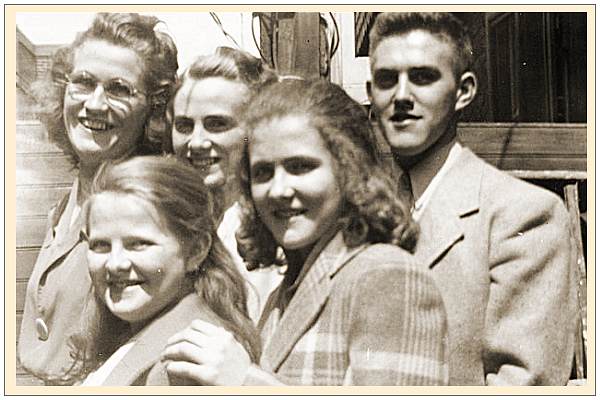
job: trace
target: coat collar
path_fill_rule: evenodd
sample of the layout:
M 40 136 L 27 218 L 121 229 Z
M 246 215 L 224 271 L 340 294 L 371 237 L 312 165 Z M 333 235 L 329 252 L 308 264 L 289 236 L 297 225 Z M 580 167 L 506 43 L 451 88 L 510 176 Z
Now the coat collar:
M 456 160 L 441 182 L 424 210 L 419 220 L 420 232 L 415 254 L 431 268 L 451 246 L 464 237 L 464 231 L 461 223 L 461 219 L 477 212 L 480 206 L 480 192 L 482 175 L 481 162 L 468 148 L 462 148 Z
M 276 324 L 275 330 L 269 339 L 264 350 L 261 360 L 261 366 L 276 372 L 298 341 L 311 326 L 330 294 L 332 286 L 332 278 L 341 268 L 367 246 L 363 245 L 350 249 L 345 246 L 342 233 L 338 232 L 331 240 L 317 244 L 309 256 L 303 269 L 308 268 L 305 273 L 301 272 L 302 279 L 299 284 L 296 292 L 293 296 L 281 318 Z M 270 310 L 271 316 L 279 315 L 279 309 Z
M 144 328 L 131 340 L 136 342 L 133 346 L 116 366 L 105 380 L 102 386 L 130 386 L 144 373 L 157 363 L 169 337 L 184 329 L 195 319 L 199 318 L 215 324 L 219 324 L 213 315 L 202 303 L 196 293 L 192 293 L 183 298 L 177 305 L 156 318 Z M 161 383 L 168 384 L 168 379 L 164 368 L 157 372 L 161 375 L 158 379 Z
M 85 218 L 82 211 L 71 226 L 71 219 L 76 207 L 78 184 L 80 184 L 76 178 L 71 189 L 66 205 L 61 202 L 54 212 L 51 218 L 50 229 L 53 230 L 53 238 L 44 246 L 49 247 L 50 252 L 45 266 L 44 271 L 50 267 L 60 258 L 67 254 L 76 245 L 82 240 L 81 232 L 84 226 Z

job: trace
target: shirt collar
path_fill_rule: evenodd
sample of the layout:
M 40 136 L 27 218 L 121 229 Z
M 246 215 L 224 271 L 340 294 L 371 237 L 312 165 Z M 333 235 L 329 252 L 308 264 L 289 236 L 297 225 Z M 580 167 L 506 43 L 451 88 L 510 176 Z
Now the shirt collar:
M 331 262 L 331 260 L 336 259 L 343 254 L 346 248 L 341 230 L 342 226 L 338 224 L 337 228 L 332 230 L 321 237 L 317 242 L 306 259 L 297 277 L 290 287 L 296 289 L 313 265 L 324 261 Z
M 422 159 L 417 163 L 411 167 L 409 171 L 413 193 L 415 200 L 419 199 L 426 190 L 435 176 L 442 168 L 449 157 L 450 151 L 457 142 L 455 138 Z
M 415 189 L 415 206 L 413 212 L 413 218 L 418 219 L 443 178 L 451 168 L 458 158 L 462 147 L 456 140 L 449 143 L 450 149 L 446 158 L 433 156 L 419 162 L 410 172 L 411 183 Z

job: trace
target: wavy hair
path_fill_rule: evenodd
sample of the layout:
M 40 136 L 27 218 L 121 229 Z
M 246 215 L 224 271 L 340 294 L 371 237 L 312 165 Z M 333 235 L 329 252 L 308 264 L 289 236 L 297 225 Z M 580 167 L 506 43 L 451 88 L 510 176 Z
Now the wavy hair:
M 261 349 L 260 338 L 248 314 L 246 303 L 247 293 L 244 279 L 235 266 L 230 255 L 217 235 L 213 215 L 214 206 L 213 195 L 204 184 L 197 170 L 171 156 L 139 156 L 124 161 L 105 163 L 99 170 L 93 182 L 91 195 L 85 206 L 85 212 L 89 217 L 89 208 L 93 207 L 94 195 L 105 192 L 132 195 L 153 205 L 166 223 L 166 228 L 181 240 L 186 258 L 197 252 L 201 237 L 208 231 L 211 237 L 210 248 L 207 256 L 195 270 L 186 274 L 196 293 L 225 329 L 229 330 L 244 347 L 253 362 L 258 363 Z M 112 315 L 99 296 L 95 294 L 90 298 L 89 313 L 84 319 L 80 331 L 71 337 L 76 368 L 71 373 L 72 377 L 84 377 L 96 368 L 130 337 L 128 324 Z
M 169 35 L 156 29 L 161 22 L 157 17 L 128 13 L 99 13 L 86 31 L 79 33 L 73 43 L 57 50 L 53 56 L 49 75 L 43 80 L 36 82 L 32 85 L 32 91 L 37 103 L 36 113 L 45 125 L 50 139 L 69 156 L 74 166 L 78 166 L 79 160 L 68 138 L 63 117 L 63 109 L 66 86 L 63 78 L 72 71 L 74 54 L 87 40 L 100 40 L 135 51 L 143 63 L 143 81 L 149 95 L 150 112 L 145 125 L 145 132 L 135 154 L 150 154 L 160 152 L 161 142 L 170 132 L 170 127 L 167 123 L 165 112 L 176 80 L 178 67 L 176 46 Z
M 351 98 L 339 86 L 324 80 L 285 80 L 262 89 L 248 106 L 245 121 L 251 146 L 253 136 L 261 134 L 255 128 L 262 123 L 287 116 L 306 116 L 315 129 L 319 132 L 333 158 L 336 178 L 343 196 L 341 221 L 344 241 L 350 248 L 363 243 L 393 243 L 411 251 L 416 242 L 417 228 L 411 218 L 408 206 L 399 199 L 392 179 L 383 167 L 374 133 L 365 109 Z M 242 191 L 240 203 L 242 211 L 241 225 L 237 232 L 238 250 L 248 264 L 249 269 L 271 265 L 277 261 L 277 243 L 257 213 L 252 200 L 248 144 L 244 150 L 239 178 Z
M 473 64 L 473 47 L 472 42 L 466 27 L 461 20 L 451 13 L 443 12 L 410 12 L 406 13 L 398 12 L 387 12 L 382 13 L 377 16 L 369 34 L 369 54 L 373 63 L 372 57 L 375 50 L 383 39 L 388 37 L 406 34 L 414 30 L 425 30 L 446 40 L 453 44 L 454 48 L 454 72 L 457 77 L 466 71 L 471 69 Z
M 260 59 L 253 56 L 249 53 L 244 51 L 227 47 L 218 47 L 213 54 L 199 56 L 192 63 L 181 75 L 174 91 L 169 108 L 170 117 L 172 120 L 173 108 L 172 104 L 177 91 L 187 82 L 191 80 L 199 81 L 206 78 L 219 77 L 244 84 L 249 89 L 249 96 L 253 95 L 262 87 L 278 80 L 278 75 L 265 63 Z M 164 148 L 166 152 L 173 153 L 172 143 L 171 139 L 164 142 Z

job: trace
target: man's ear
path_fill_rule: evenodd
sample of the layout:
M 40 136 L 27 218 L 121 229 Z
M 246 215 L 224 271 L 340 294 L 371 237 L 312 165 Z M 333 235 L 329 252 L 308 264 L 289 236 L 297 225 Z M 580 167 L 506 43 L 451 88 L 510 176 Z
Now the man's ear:
M 473 100 L 475 98 L 477 91 L 477 78 L 473 72 L 467 71 L 461 75 L 458 86 L 456 94 L 456 98 L 455 109 L 456 112 L 461 110 L 468 106 Z
M 204 232 L 196 242 L 191 244 L 192 247 L 190 251 L 189 257 L 186 264 L 186 272 L 191 272 L 196 270 L 201 264 L 207 256 L 211 248 L 212 242 L 212 238 L 209 232 Z

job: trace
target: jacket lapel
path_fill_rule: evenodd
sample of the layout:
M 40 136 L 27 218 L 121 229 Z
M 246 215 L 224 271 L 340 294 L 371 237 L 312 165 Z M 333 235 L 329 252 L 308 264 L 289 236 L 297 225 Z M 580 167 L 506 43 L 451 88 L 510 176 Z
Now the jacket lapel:
M 344 265 L 366 246 L 361 246 L 347 252 L 343 240 L 342 233 L 338 233 L 319 254 L 305 275 L 287 307 L 265 349 L 261 361 L 262 366 L 276 372 L 298 341 L 310 327 L 319 313 L 329 296 L 332 285 L 331 277 Z
M 436 264 L 452 246 L 464 237 L 464 231 L 461 219 L 479 211 L 480 190 L 482 175 L 482 171 L 475 155 L 468 148 L 462 148 L 459 156 L 443 178 L 426 206 L 419 220 L 420 231 L 415 253 L 430 269 Z
M 138 377 L 158 362 L 167 340 L 171 336 L 187 327 L 192 320 L 200 318 L 212 323 L 220 325 L 202 305 L 197 295 L 193 293 L 184 298 L 174 307 L 155 319 L 132 339 L 135 343 L 113 370 L 103 383 L 103 386 L 131 386 Z M 168 379 L 165 375 L 165 384 L 168 384 Z
M 76 178 L 70 193 L 65 205 L 62 201 L 58 206 L 52 219 L 50 228 L 51 230 L 56 228 L 61 230 L 56 232 L 55 238 L 48 243 L 49 251 L 42 275 L 57 261 L 71 250 L 81 239 L 81 231 L 84 225 L 85 219 L 83 215 L 83 211 L 80 212 L 72 227 L 69 226 L 73 213 L 77 199 L 77 190 L 79 183 Z M 62 221 L 60 228 L 58 226 L 59 221 Z
M 71 229 L 63 235 L 60 235 L 60 241 L 57 241 L 53 244 L 44 269 L 44 272 L 49 269 L 52 265 L 66 254 L 76 245 L 82 240 L 81 233 L 81 228 L 83 228 L 83 220 L 82 215 L 78 215 L 78 219 Z M 70 215 L 66 217 L 70 218 Z

